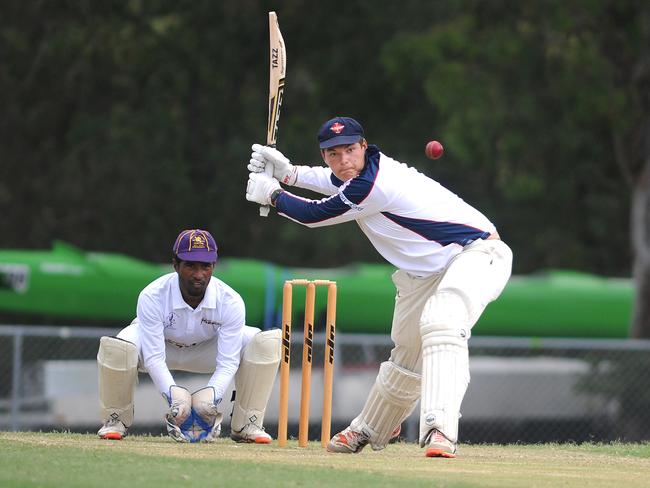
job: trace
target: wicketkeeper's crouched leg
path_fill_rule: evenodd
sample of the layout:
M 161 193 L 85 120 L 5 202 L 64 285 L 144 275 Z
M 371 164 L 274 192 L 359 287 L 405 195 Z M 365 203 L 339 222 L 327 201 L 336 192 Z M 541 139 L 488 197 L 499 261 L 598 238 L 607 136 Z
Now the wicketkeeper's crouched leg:
M 98 369 L 99 393 L 103 425 L 98 432 L 99 437 L 107 439 L 120 439 L 125 436 L 133 421 L 134 411 L 134 394 L 137 377 L 138 354 L 136 345 L 128 341 L 113 337 L 104 336 L 100 340 L 100 345 L 97 357 Z
M 238 442 L 247 442 L 265 444 L 271 443 L 272 438 L 264 431 L 263 422 L 266 409 L 278 370 L 281 354 L 281 330 L 275 329 L 256 333 L 244 349 L 240 365 L 235 377 L 236 393 L 231 422 L 231 438 Z

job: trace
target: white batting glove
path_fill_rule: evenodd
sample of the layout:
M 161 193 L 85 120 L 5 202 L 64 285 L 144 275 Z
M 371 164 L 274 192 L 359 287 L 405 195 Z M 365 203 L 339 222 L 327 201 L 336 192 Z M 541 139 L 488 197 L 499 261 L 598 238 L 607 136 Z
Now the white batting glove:
M 258 203 L 262 205 L 271 205 L 271 196 L 274 191 L 281 188 L 279 182 L 274 178 L 264 173 L 260 173 L 250 172 L 246 192 L 246 199 L 249 201 Z
M 247 167 L 250 172 L 255 173 L 263 173 L 267 164 L 273 165 L 273 176 L 282 183 L 288 185 L 294 185 L 297 179 L 297 175 L 298 171 L 297 166 L 291 164 L 289 160 L 278 150 L 269 146 L 265 146 L 258 144 L 253 144 L 251 158 Z

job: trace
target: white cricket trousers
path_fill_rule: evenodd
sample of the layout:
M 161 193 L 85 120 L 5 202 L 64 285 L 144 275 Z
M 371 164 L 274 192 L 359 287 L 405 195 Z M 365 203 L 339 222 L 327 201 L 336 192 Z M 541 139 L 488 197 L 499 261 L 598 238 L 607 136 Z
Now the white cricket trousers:
M 441 272 L 425 278 L 414 277 L 401 270 L 396 271 L 392 276 L 397 292 L 391 334 L 395 346 L 392 350 L 390 359 L 399 366 L 416 373 L 422 373 L 422 351 L 421 324 L 428 322 L 427 314 L 432 312 L 424 307 L 429 300 L 441 288 L 454 288 L 462 291 L 467 300 L 467 323 L 463 324 L 467 331 L 467 340 L 471 330 L 488 304 L 499 296 L 504 288 L 511 274 L 512 262 L 512 251 L 503 241 L 496 239 L 476 240 L 464 248 L 462 252 L 452 259 L 446 269 Z
M 181 345 L 177 345 L 171 342 L 165 341 L 165 361 L 169 370 L 173 370 L 199 373 L 212 374 L 218 366 L 216 363 L 218 339 L 216 338 L 189 346 Z M 143 363 L 139 325 L 136 318 L 130 325 L 120 331 L 117 335 L 118 338 L 126 340 L 136 345 L 139 355 L 138 368 L 140 372 L 148 372 L 144 368 Z M 251 340 L 261 329 L 244 325 L 242 335 L 242 355 L 246 346 Z

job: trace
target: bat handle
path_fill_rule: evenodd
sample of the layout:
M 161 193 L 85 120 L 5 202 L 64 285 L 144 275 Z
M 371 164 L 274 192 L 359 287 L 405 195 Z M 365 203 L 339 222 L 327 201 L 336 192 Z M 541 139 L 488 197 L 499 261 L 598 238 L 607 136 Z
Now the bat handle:
M 266 217 L 269 215 L 270 207 L 269 205 L 261 205 L 259 209 L 259 213 L 261 217 Z M 274 168 L 272 164 L 268 163 L 265 166 L 265 174 L 271 177 L 273 177 Z

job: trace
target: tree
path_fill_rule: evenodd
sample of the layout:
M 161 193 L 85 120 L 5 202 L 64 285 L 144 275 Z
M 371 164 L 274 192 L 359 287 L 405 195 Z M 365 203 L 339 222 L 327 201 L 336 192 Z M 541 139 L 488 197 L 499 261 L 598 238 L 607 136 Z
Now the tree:
M 394 76 L 393 82 L 407 89 L 416 77 L 421 92 L 441 116 L 443 138 L 455 149 L 454 163 L 469 172 L 474 183 L 482 189 L 482 198 L 499 200 L 499 207 L 509 209 L 515 206 L 520 210 L 503 214 L 508 239 L 518 243 L 516 257 L 532 264 L 531 255 L 546 256 L 546 265 L 560 265 L 575 268 L 589 267 L 602 274 L 620 273 L 605 254 L 616 253 L 632 261 L 638 294 L 632 336 L 650 337 L 650 28 L 650 10 L 646 1 L 506 2 L 482 2 L 473 0 L 456 2 L 456 9 L 447 21 L 424 32 L 410 35 L 386 47 L 383 54 L 386 67 Z M 631 225 L 616 216 L 627 210 L 631 202 Z M 625 230 L 631 227 L 632 249 L 626 247 Z M 526 225 L 525 219 L 536 219 L 537 226 Z
M 614 276 L 634 275 L 638 285 L 635 336 L 650 336 L 650 232 L 648 225 L 650 207 L 648 3 L 642 0 L 588 0 L 529 2 L 462 0 L 397 2 L 354 0 L 337 5 L 335 13 L 327 3 L 288 0 L 276 8 L 288 50 L 288 74 L 278 144 L 297 163 L 319 163 L 315 134 L 319 124 L 334 115 L 348 114 L 362 120 L 371 141 L 396 158 L 419 168 L 486 212 L 515 251 L 515 273 L 526 273 L 554 266 Z M 263 259 L 290 266 L 326 267 L 380 259 L 361 233 L 324 228 L 307 231 L 280 218 L 258 219 L 256 207 L 243 199 L 250 143 L 262 141 L 265 133 L 267 85 L 268 3 L 247 1 L 25 2 L 6 0 L 0 20 L 0 162 L 0 247 L 44 248 L 59 238 L 85 249 L 122 252 L 153 261 L 169 260 L 167 245 L 182 227 L 205 226 L 213 230 L 224 255 Z M 435 162 L 425 160 L 422 148 L 432 137 L 443 140 L 446 156 Z M 327 27 L 315 19 L 328 19 Z

